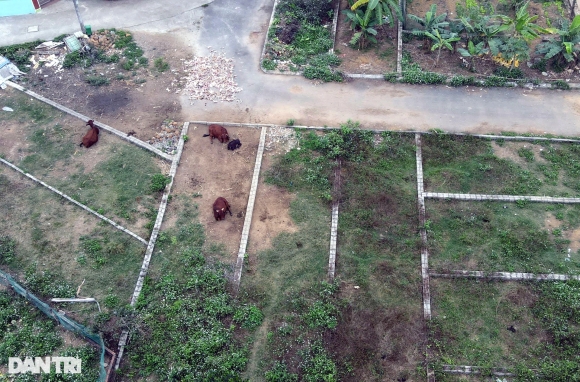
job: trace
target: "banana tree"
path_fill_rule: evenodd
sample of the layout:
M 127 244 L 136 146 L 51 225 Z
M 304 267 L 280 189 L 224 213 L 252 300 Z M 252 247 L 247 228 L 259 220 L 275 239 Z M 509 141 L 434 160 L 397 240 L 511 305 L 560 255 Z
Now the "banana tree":
M 501 22 L 498 32 L 506 32 L 511 30 L 511 35 L 517 38 L 521 37 L 526 41 L 534 40 L 542 34 L 549 34 L 553 32 L 553 30 L 543 28 L 534 22 L 540 17 L 538 15 L 530 16 L 528 9 L 529 1 L 518 9 L 514 18 L 503 15 L 497 15 L 497 17 Z
M 371 0 L 364 12 L 359 8 L 355 11 L 347 10 L 344 11 L 347 17 L 347 22 L 351 21 L 351 29 L 356 30 L 349 43 L 354 46 L 358 44 L 359 49 L 362 49 L 366 47 L 368 40 L 373 43 L 377 43 L 376 37 L 377 31 L 374 27 L 379 24 L 374 16 L 374 10 L 378 4 L 378 0 Z
M 452 43 L 460 40 L 460 37 L 454 35 L 446 36 L 442 36 L 439 31 L 440 30 L 434 29 L 433 33 L 429 32 L 425 32 L 426 36 L 433 40 L 436 43 L 432 45 L 431 51 L 438 49 L 438 52 L 436 60 L 435 66 L 437 66 L 439 61 L 441 50 L 444 47 L 453 52 L 453 48 Z
M 489 49 L 485 48 L 485 42 L 481 41 L 475 45 L 472 40 L 468 41 L 467 49 L 462 48 L 458 48 L 459 53 L 464 57 L 470 58 L 470 69 L 472 72 L 476 72 L 475 63 L 475 59 L 484 55 L 488 53 Z
M 441 32 L 449 25 L 449 22 L 445 21 L 448 13 L 444 13 L 440 15 L 436 15 L 436 4 L 432 4 L 429 11 L 427 11 L 424 18 L 419 17 L 415 15 L 409 14 L 408 17 L 412 20 L 418 23 L 422 26 L 422 30 L 415 29 L 411 32 L 417 36 L 422 36 L 427 44 L 425 48 L 431 49 L 429 37 L 427 33 L 433 34 L 435 30 Z
M 538 54 L 543 54 L 546 60 L 556 57 L 555 61 L 558 66 L 562 67 L 567 64 L 570 64 L 576 61 L 577 54 L 580 50 L 579 46 L 580 40 L 580 15 L 575 17 L 571 23 L 567 20 L 563 20 L 562 19 L 560 29 L 554 30 L 560 37 L 551 39 L 538 45 L 536 51 Z
M 374 16 L 378 26 L 386 23 L 392 26 L 396 16 L 402 23 L 404 20 L 401 8 L 398 2 L 394 0 L 358 0 L 351 6 L 350 10 L 354 12 L 360 7 L 365 4 L 369 4 L 367 8 L 372 6 L 374 12 Z

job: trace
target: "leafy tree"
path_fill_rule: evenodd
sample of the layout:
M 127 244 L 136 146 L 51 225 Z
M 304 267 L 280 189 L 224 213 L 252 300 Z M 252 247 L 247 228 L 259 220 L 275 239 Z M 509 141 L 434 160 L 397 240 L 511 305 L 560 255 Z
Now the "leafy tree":
M 546 60 L 554 58 L 555 63 L 559 68 L 576 62 L 577 54 L 580 49 L 577 44 L 580 43 L 580 15 L 575 17 L 571 23 L 567 20 L 560 20 L 560 29 L 556 29 L 555 33 L 559 34 L 557 38 L 552 38 L 547 41 L 542 43 L 537 46 L 536 53 L 543 54 Z
M 426 32 L 433 34 L 435 30 L 445 33 L 445 29 L 449 24 L 449 22 L 445 21 L 448 13 L 444 13 L 440 15 L 436 15 L 436 4 L 432 4 L 429 11 L 427 11 L 424 18 L 419 17 L 415 15 L 409 14 L 408 17 L 412 20 L 418 23 L 422 26 L 422 30 L 415 29 L 411 32 L 417 36 L 422 36 L 427 43 L 426 48 L 431 49 L 430 41 L 431 41 Z
M 494 61 L 505 67 L 512 69 L 519 66 L 519 63 L 528 59 L 529 59 L 529 47 L 527 43 L 523 38 L 514 37 L 510 37 L 506 39 L 496 38 L 489 41 L 490 46 L 490 50 L 493 56 Z
M 475 64 L 475 59 L 484 55 L 488 53 L 489 49 L 485 48 L 485 42 L 481 41 L 475 45 L 472 41 L 468 41 L 467 49 L 462 48 L 458 48 L 459 53 L 464 57 L 470 58 L 470 70 L 474 72 L 476 71 Z
M 426 35 L 435 42 L 431 49 L 432 51 L 438 48 L 438 52 L 435 65 L 438 65 L 439 60 L 440 56 L 441 50 L 444 47 L 453 52 L 453 47 L 450 43 L 461 40 L 458 36 L 448 35 L 450 36 L 442 36 L 439 31 L 440 30 L 435 29 L 432 33 L 426 31 Z

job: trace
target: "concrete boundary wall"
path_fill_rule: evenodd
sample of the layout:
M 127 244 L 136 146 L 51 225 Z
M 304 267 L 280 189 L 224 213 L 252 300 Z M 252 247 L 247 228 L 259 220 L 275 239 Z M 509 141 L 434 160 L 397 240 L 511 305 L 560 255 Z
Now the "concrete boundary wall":
M 498 201 L 511 202 L 524 201 L 546 203 L 554 203 L 571 204 L 580 203 L 580 198 L 555 197 L 541 196 L 504 195 L 474 194 L 435 193 L 430 192 L 424 192 L 424 198 L 443 199 L 454 199 L 470 201 Z
M 240 285 L 243 266 L 251 225 L 257 189 L 265 143 L 267 127 L 263 126 L 261 132 L 259 144 L 257 152 L 251 186 L 245 217 L 237 259 L 234 272 L 234 287 L 237 292 Z
M 420 134 L 415 134 L 416 150 L 416 160 L 417 182 L 418 201 L 420 234 L 422 243 L 421 254 L 421 272 L 423 283 L 423 310 L 425 320 L 431 320 L 430 292 L 428 266 L 428 260 L 429 254 L 427 248 L 427 233 L 425 227 L 426 214 L 425 209 L 424 192 L 422 161 L 421 138 Z
M 476 366 L 458 365 L 443 365 L 442 369 L 443 372 L 451 374 L 473 375 L 477 375 L 481 374 L 484 368 Z M 495 376 L 502 377 L 511 377 L 515 375 L 504 368 L 491 368 L 491 371 L 489 369 L 485 369 L 486 372 L 491 372 L 491 374 Z
M 375 133 L 389 132 L 393 133 L 410 134 L 433 135 L 467 136 L 485 139 L 495 140 L 518 141 L 543 141 L 559 143 L 580 143 L 580 139 L 556 138 L 525 136 L 510 136 L 479 134 L 473 134 L 449 132 L 418 131 L 410 130 L 387 130 L 364 128 L 360 129 L 366 131 L 371 131 Z M 276 124 L 247 123 L 241 122 L 225 122 L 203 121 L 190 121 L 191 124 L 200 124 L 204 125 L 215 124 L 219 124 L 224 126 L 243 127 L 251 127 L 258 128 L 263 126 L 268 127 L 282 127 L 292 129 L 330 130 L 339 129 L 341 127 L 331 126 L 317 126 L 295 125 L 292 126 Z
M 118 224 L 106 217 L 91 209 L 85 205 L 79 202 L 49 185 L 44 182 L 25 172 L 13 164 L 7 161 L 0 157 L 0 161 L 9 167 L 45 187 L 74 204 L 105 221 L 117 229 L 122 231 L 136 239 L 147 246 L 147 241 L 131 231 L 124 227 Z
M 458 270 L 454 270 L 447 273 L 428 272 L 431 277 L 448 278 L 465 278 L 490 279 L 508 281 L 522 281 L 526 280 L 537 281 L 557 281 L 580 280 L 580 275 L 552 274 L 538 274 L 514 272 L 488 272 L 478 271 Z
M 108 132 L 124 140 L 154 153 L 166 160 L 171 161 L 173 157 L 150 145 L 138 139 L 131 136 L 127 136 L 127 134 L 95 120 L 95 125 Z M 74 111 L 64 106 L 50 100 L 17 84 L 10 81 L 5 81 L 8 85 L 29 95 L 62 111 L 78 118 L 86 122 L 92 119 L 84 115 Z
M 154 248 L 165 213 L 168 200 L 184 146 L 184 137 L 187 133 L 189 125 L 189 122 L 185 122 L 181 132 L 176 154 L 173 158 L 172 164 L 169 175 L 170 179 L 170 183 L 166 186 L 158 212 L 156 220 L 147 248 L 131 301 L 129 305 L 134 306 L 142 290 L 148 270 Z M 114 369 L 118 369 L 127 343 L 129 334 L 128 330 L 124 330 L 121 335 L 118 346 L 118 355 Z
M 329 256 L 328 277 L 330 282 L 334 281 L 335 275 L 336 265 L 337 243 L 338 218 L 339 206 L 339 202 L 338 197 L 341 187 L 341 161 L 337 159 L 335 170 L 334 172 L 335 176 L 333 188 L 334 188 L 334 194 L 337 199 L 333 201 L 331 217 L 331 232 L 330 241 Z

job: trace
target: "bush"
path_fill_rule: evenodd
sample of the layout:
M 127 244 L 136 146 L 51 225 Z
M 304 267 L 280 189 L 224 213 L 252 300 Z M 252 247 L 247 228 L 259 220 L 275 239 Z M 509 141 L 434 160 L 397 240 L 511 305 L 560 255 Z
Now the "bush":
M 413 84 L 441 84 L 446 82 L 447 78 L 446 76 L 437 73 L 425 71 L 416 63 L 412 62 L 410 55 L 407 54 L 403 56 L 402 63 L 402 82 Z
M 159 57 L 154 60 L 154 67 L 157 71 L 162 72 L 164 72 L 168 70 L 169 68 L 169 63 L 168 63 L 161 57 Z
M 569 90 L 570 88 L 569 84 L 566 82 L 562 80 L 557 80 L 552 83 L 552 88 L 564 90 Z
M 262 67 L 266 70 L 275 70 L 277 67 L 277 62 L 274 61 L 269 59 L 264 59 L 262 62 Z
M 154 174 L 151 179 L 151 184 L 150 188 L 152 192 L 160 192 L 164 190 L 166 186 L 170 183 L 171 179 L 169 176 L 166 176 L 162 174 Z
M 494 71 L 494 75 L 511 79 L 520 79 L 524 78 L 524 75 L 520 68 L 510 68 L 502 66 L 498 66 Z
M 490 76 L 485 79 L 483 84 L 482 85 L 482 86 L 489 87 L 502 87 L 506 85 L 507 81 L 505 78 L 501 77 L 494 76 Z
M 240 323 L 243 328 L 248 329 L 254 329 L 260 326 L 263 320 L 264 316 L 260 309 L 253 305 L 249 305 L 242 307 L 235 312 L 233 318 L 234 321 Z
M 305 78 L 312 79 L 320 79 L 326 82 L 333 82 L 331 81 L 339 82 L 343 82 L 343 77 L 341 73 L 328 67 L 320 66 L 314 66 L 308 65 L 304 70 L 303 74 Z
M 65 68 L 71 68 L 75 66 L 80 63 L 82 59 L 80 53 L 77 51 L 67 54 L 64 59 L 62 66 Z
M 91 75 L 86 77 L 85 81 L 91 85 L 96 86 L 110 85 L 109 84 L 110 82 L 108 78 L 101 76 L 93 75 Z
M 277 7 L 277 15 L 283 15 L 291 19 L 297 19 L 302 21 L 306 21 L 310 23 L 319 23 L 325 20 L 332 19 L 333 13 L 333 0 L 281 0 Z
M 472 76 L 468 76 L 456 75 L 458 76 L 453 76 L 449 81 L 449 85 L 455 87 L 472 85 L 473 86 L 481 85 L 479 81 L 474 77 Z

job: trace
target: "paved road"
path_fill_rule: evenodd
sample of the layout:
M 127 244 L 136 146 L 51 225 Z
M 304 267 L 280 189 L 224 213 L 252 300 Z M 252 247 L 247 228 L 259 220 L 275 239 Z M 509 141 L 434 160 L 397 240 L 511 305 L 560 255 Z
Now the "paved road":
M 189 42 L 194 53 L 200 55 L 207 54 L 209 47 L 221 51 L 235 60 L 238 83 L 243 89 L 237 103 L 215 103 L 195 102 L 192 106 L 186 98 L 182 99 L 184 118 L 188 120 L 203 120 L 245 122 L 284 123 L 292 117 L 298 124 L 335 126 L 349 119 L 359 121 L 366 127 L 406 130 L 426 130 L 434 128 L 457 132 L 484 133 L 506 131 L 580 135 L 580 93 L 544 90 L 459 88 L 401 85 L 396 85 L 374 80 L 356 80 L 341 84 L 316 84 L 301 77 L 263 74 L 259 69 L 258 63 L 274 0 L 215 0 L 206 7 L 200 7 L 209 0 L 184 1 L 180 0 L 115 0 L 79 0 L 84 21 L 95 29 L 110 27 L 174 34 Z M 0 40 L 4 45 L 41 38 L 49 38 L 78 29 L 78 23 L 71 0 L 59 0 L 35 15 L 15 16 L 0 19 Z M 27 27 L 39 25 L 39 32 L 27 34 Z

